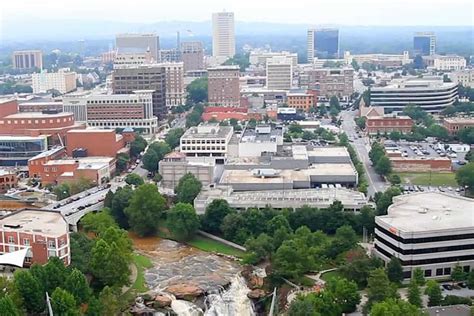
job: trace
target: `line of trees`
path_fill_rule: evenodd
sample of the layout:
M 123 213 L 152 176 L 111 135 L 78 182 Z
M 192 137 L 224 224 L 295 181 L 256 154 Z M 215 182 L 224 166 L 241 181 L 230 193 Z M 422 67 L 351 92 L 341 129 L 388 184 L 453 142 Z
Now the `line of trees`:
M 344 132 L 338 136 L 339 138 L 339 145 L 346 147 L 350 156 L 350 158 L 355 167 L 358 174 L 358 190 L 363 193 L 367 195 L 368 184 L 363 163 L 360 161 L 355 150 L 352 145 L 351 145 L 347 136 Z

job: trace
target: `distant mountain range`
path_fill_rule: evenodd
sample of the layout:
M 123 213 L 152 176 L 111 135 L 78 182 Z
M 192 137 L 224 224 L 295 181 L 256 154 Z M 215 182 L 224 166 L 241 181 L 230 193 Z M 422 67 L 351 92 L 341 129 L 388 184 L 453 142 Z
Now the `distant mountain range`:
M 165 48 L 174 47 L 176 43 L 176 32 L 179 30 L 182 42 L 194 38 L 203 41 L 210 50 L 211 34 L 211 22 L 169 21 L 153 23 L 134 23 L 111 21 L 65 20 L 16 18 L 11 20 L 7 17 L 0 23 L 0 53 L 4 54 L 14 49 L 39 48 L 47 51 L 52 47 L 67 48 L 79 40 L 85 40 L 87 46 L 96 50 L 105 49 L 114 42 L 114 38 L 117 33 L 150 32 L 156 32 L 160 37 L 161 46 Z M 454 52 L 465 55 L 474 55 L 474 26 L 468 26 L 355 26 L 335 26 L 340 28 L 340 51 L 349 50 L 356 52 L 387 52 L 400 53 L 404 50 L 411 50 L 413 33 L 419 31 L 432 31 L 436 33 L 440 52 Z M 245 44 L 256 46 L 268 45 L 275 50 L 285 49 L 301 53 L 305 51 L 306 31 L 310 26 L 306 24 L 293 24 L 254 22 L 243 22 L 237 21 L 235 26 L 238 50 Z

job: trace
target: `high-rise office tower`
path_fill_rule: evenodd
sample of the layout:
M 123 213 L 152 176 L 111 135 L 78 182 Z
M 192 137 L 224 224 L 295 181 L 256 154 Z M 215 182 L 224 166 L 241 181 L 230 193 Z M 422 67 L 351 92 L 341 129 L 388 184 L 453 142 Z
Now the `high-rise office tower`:
M 212 41 L 213 47 L 213 57 L 233 57 L 235 54 L 235 41 L 234 18 L 234 12 L 219 12 L 217 13 L 213 13 L 212 18 L 213 37 Z
M 434 55 L 436 51 L 436 35 L 432 32 L 417 32 L 414 36 L 413 41 L 413 45 L 414 55 L 421 55 L 423 56 Z
M 315 57 L 326 59 L 327 58 L 339 58 L 339 30 L 335 28 L 322 28 L 320 29 L 309 29 L 307 33 L 307 44 L 308 62 L 312 63 Z
M 157 64 L 142 64 L 144 65 L 126 66 L 114 69 L 112 80 L 112 88 L 114 94 L 131 94 L 138 90 L 153 90 L 152 96 L 153 104 L 153 114 L 162 120 L 167 114 L 166 101 L 166 71 L 164 66 Z
M 14 51 L 12 56 L 13 68 L 16 69 L 28 69 L 37 68 L 42 69 L 43 66 L 42 61 L 42 52 L 39 50 L 27 50 L 23 51 Z
M 292 73 L 293 69 L 292 64 L 292 59 L 288 57 L 282 56 L 277 56 L 271 58 L 267 60 L 266 65 L 267 88 L 273 90 L 287 90 L 291 89 L 292 85 Z
M 120 34 L 116 35 L 116 47 L 118 54 L 135 53 L 144 53 L 148 51 L 151 53 L 155 61 L 159 61 L 159 49 L 160 51 L 159 37 L 153 33 L 147 34 Z
M 204 69 L 204 55 L 203 46 L 202 42 L 196 41 L 190 41 L 188 42 L 182 42 L 180 47 L 182 60 L 184 64 L 184 71 L 196 70 L 200 70 Z

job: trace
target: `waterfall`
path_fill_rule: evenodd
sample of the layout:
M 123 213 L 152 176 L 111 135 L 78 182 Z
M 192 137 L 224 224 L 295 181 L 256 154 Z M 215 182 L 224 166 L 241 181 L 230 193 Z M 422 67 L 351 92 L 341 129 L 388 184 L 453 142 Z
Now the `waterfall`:
M 182 316 L 201 316 L 204 312 L 198 307 L 194 304 L 188 301 L 177 299 L 176 299 L 171 302 L 171 307 L 172 309 L 177 315 Z
M 228 290 L 217 290 L 212 293 L 209 293 L 206 298 L 206 305 L 208 308 L 204 314 L 206 316 L 251 316 L 255 315 L 251 301 L 247 296 L 249 290 L 243 277 L 237 274 L 232 280 Z

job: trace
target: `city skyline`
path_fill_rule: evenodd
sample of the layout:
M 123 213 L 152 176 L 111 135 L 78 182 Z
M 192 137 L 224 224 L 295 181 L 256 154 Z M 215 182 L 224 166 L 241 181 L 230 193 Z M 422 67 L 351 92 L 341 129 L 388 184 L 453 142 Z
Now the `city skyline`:
M 80 6 L 70 6 L 64 5 L 64 1 L 53 0 L 43 2 L 29 1 L 1 3 L 3 25 L 8 21 L 19 20 L 18 12 L 22 12 L 21 18 L 37 18 L 83 20 L 120 21 L 126 23 L 150 23 L 164 21 L 210 21 L 212 13 L 221 11 L 234 12 L 236 21 L 249 22 L 263 22 L 288 24 L 331 25 L 379 25 L 383 26 L 422 25 L 453 26 L 472 25 L 473 17 L 473 5 L 471 1 L 465 0 L 437 0 L 433 1 L 423 0 L 414 2 L 407 0 L 398 0 L 396 4 L 371 0 L 363 0 L 356 2 L 344 0 L 337 0 L 323 3 L 305 0 L 293 0 L 291 8 L 285 3 L 273 3 L 270 7 L 267 2 L 238 1 L 226 1 L 204 0 L 200 2 L 200 6 L 192 6 L 190 0 L 181 0 L 175 1 L 173 6 L 164 7 L 158 2 L 152 2 L 148 0 L 138 0 L 131 3 L 123 3 L 119 6 L 114 6 L 112 2 L 108 0 L 98 2 L 90 0 L 83 1 Z M 439 6 L 443 6 L 443 15 L 439 15 Z

